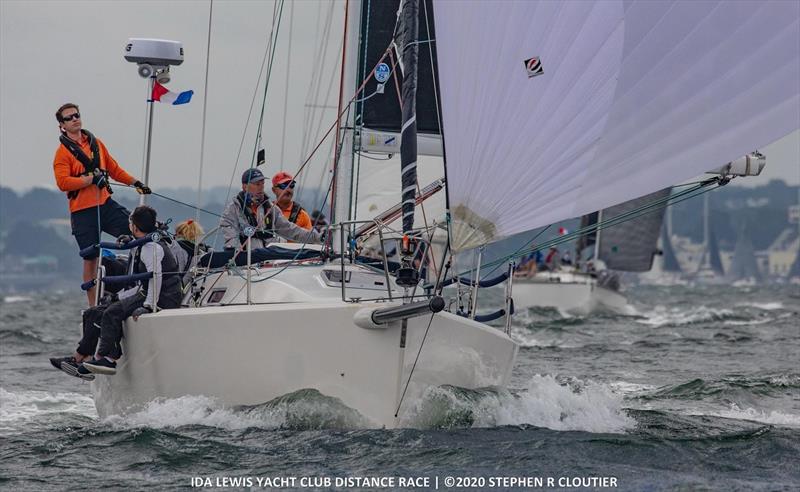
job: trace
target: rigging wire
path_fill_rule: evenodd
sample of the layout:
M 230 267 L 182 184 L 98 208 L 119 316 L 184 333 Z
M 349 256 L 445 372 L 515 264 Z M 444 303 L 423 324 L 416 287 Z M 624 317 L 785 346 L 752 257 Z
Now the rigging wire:
M 284 154 L 286 139 L 287 113 L 289 102 L 289 95 L 290 89 L 289 80 L 289 76 L 291 69 L 291 57 L 293 32 L 294 10 L 294 2 L 290 2 L 290 7 L 289 32 L 289 37 L 287 51 L 287 62 L 285 82 L 285 95 L 283 113 L 282 135 L 281 139 L 280 162 L 282 167 L 285 161 L 284 158 Z
M 213 0 L 210 0 L 209 5 L 208 23 L 206 60 L 203 97 L 202 122 L 200 152 L 200 161 L 199 165 L 196 202 L 198 205 L 195 215 L 195 220 L 198 224 L 200 211 L 199 205 L 202 199 L 202 181 L 204 165 L 206 128 L 207 105 L 209 72 L 210 66 L 210 53 L 213 12 Z M 193 255 L 196 256 L 198 253 L 199 244 L 195 242 Z
M 271 34 L 267 41 L 257 79 L 246 120 L 236 157 L 229 181 L 228 187 L 224 202 L 227 203 L 229 197 L 232 189 L 245 141 L 248 127 L 249 127 L 259 88 L 272 42 Z M 212 246 L 216 246 L 216 242 L 219 234 L 215 234 Z M 274 27 L 275 17 L 275 6 L 273 6 L 273 18 L 272 22 Z
M 719 178 L 711 178 L 694 187 L 644 205 L 638 208 L 601 222 L 596 223 L 567 234 L 554 238 L 527 250 L 521 250 L 484 264 L 484 268 L 502 264 L 514 258 L 525 256 L 531 253 L 571 241 L 581 236 L 619 224 L 695 197 L 719 188 Z M 459 276 L 464 276 L 475 271 L 475 269 L 460 272 Z M 718 186 L 709 186 L 714 184 Z

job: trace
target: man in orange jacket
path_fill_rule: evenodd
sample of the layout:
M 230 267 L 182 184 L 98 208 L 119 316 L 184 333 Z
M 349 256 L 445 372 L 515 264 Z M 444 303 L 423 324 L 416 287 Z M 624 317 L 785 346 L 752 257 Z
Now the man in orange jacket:
M 133 185 L 140 194 L 150 194 L 151 190 L 126 172 L 112 157 L 103 143 L 88 131 L 82 129 L 81 117 L 78 105 L 67 103 L 59 108 L 55 115 L 61 131 L 60 144 L 55 154 L 53 166 L 56 183 L 59 189 L 67 193 L 69 204 L 72 231 L 80 250 L 99 243 L 101 230 L 114 236 L 131 235 L 128 225 L 129 211 L 109 197 L 112 193 L 109 178 L 128 185 Z M 97 266 L 97 252 L 91 257 L 84 259 L 83 278 L 85 282 L 95 277 Z M 87 292 L 90 307 L 95 304 L 95 287 Z
M 272 190 L 276 197 L 276 204 L 281 210 L 285 218 L 306 230 L 312 230 L 312 223 L 309 214 L 297 203 L 293 201 L 294 194 L 294 190 L 296 183 L 293 177 L 289 172 L 281 171 L 273 176 L 272 181 Z

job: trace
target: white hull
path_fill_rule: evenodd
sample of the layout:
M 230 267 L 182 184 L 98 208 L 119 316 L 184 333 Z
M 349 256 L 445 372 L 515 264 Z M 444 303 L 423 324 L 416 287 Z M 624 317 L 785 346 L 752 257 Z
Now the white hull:
M 529 278 L 515 278 L 513 286 L 513 297 L 516 310 L 537 307 L 552 307 L 562 311 L 582 314 L 586 314 L 599 310 L 609 310 L 624 314 L 630 311 L 631 307 L 623 295 L 615 291 L 598 285 L 596 279 L 587 274 L 568 272 L 541 272 Z
M 301 389 L 315 389 L 324 395 L 335 397 L 367 418 L 374 427 L 396 427 L 402 425 L 413 405 L 427 388 L 446 384 L 469 388 L 507 385 L 518 346 L 502 331 L 446 312 L 435 314 L 399 416 L 395 418 L 397 405 L 431 317 L 429 314 L 407 320 L 406 348 L 401 348 L 402 322 L 394 322 L 381 329 L 364 329 L 353 322 L 358 310 L 388 307 L 386 302 L 342 302 L 340 288 L 331 288 L 322 280 L 323 266 L 289 268 L 276 278 L 253 284 L 253 298 L 266 303 L 265 296 L 282 297 L 280 302 L 268 304 L 209 306 L 164 311 L 140 317 L 138 322 L 127 321 L 123 345 L 124 353 L 115 376 L 98 376 L 93 386 L 99 416 L 137 411 L 154 399 L 198 395 L 209 396 L 228 406 L 261 404 Z M 231 301 L 244 301 L 243 279 L 232 275 L 222 275 L 212 281 L 214 290 L 227 285 L 233 293 Z M 372 278 L 385 278 L 361 268 L 348 266 L 354 275 L 366 272 Z M 257 270 L 266 278 L 278 268 Z M 310 298 L 324 299 L 310 303 Z

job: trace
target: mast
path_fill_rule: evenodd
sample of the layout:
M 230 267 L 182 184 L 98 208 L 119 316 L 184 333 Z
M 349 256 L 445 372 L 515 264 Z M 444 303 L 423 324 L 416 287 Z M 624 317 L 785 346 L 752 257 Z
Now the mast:
M 603 210 L 599 210 L 597 213 L 597 228 L 595 234 L 595 239 L 593 257 L 593 261 L 596 269 L 597 267 L 597 261 L 599 260 L 600 240 L 600 227 L 602 223 L 602 214 Z
M 403 74 L 402 95 L 401 157 L 402 214 L 403 232 L 405 235 L 413 229 L 416 190 L 417 186 L 417 140 L 416 105 L 418 48 L 418 5 L 417 0 L 403 0 L 401 5 L 400 20 L 401 31 L 398 36 L 402 44 L 399 55 L 402 61 Z
M 146 143 L 145 158 L 143 166 L 143 182 L 145 186 L 149 186 L 150 163 L 151 157 L 151 147 L 154 109 L 153 90 L 156 79 L 155 73 L 148 78 L 147 111 L 147 115 L 148 123 L 145 137 Z M 146 195 L 142 193 L 139 197 L 139 205 L 146 205 Z

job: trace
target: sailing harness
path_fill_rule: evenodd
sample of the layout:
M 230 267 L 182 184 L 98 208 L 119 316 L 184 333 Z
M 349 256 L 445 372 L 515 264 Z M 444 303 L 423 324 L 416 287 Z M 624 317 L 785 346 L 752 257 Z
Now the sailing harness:
M 264 213 L 264 223 L 263 227 L 259 227 L 257 218 L 250 206 L 251 199 L 245 191 L 240 191 L 236 198 L 242 212 L 249 225 L 255 228 L 256 232 L 252 237 L 256 239 L 265 240 L 273 238 L 275 235 L 271 232 L 273 228 L 271 210 L 272 206 L 268 199 L 259 205 L 262 209 Z M 248 237 L 240 233 L 239 238 L 241 244 L 245 244 Z
M 300 205 L 295 202 L 293 202 L 292 208 L 290 214 L 288 218 L 289 221 L 296 224 L 299 215 L 303 210 L 303 209 Z
M 100 156 L 99 147 L 96 139 L 92 133 L 87 130 L 80 130 L 88 139 L 91 153 L 91 158 L 85 154 L 78 143 L 71 139 L 63 132 L 59 138 L 61 144 L 77 159 L 82 163 L 84 170 L 81 176 L 96 174 L 98 170 L 104 171 L 100 165 Z M 78 196 L 79 190 L 74 190 L 66 193 L 69 200 L 73 200 Z M 113 191 L 106 180 L 105 188 L 111 195 Z

